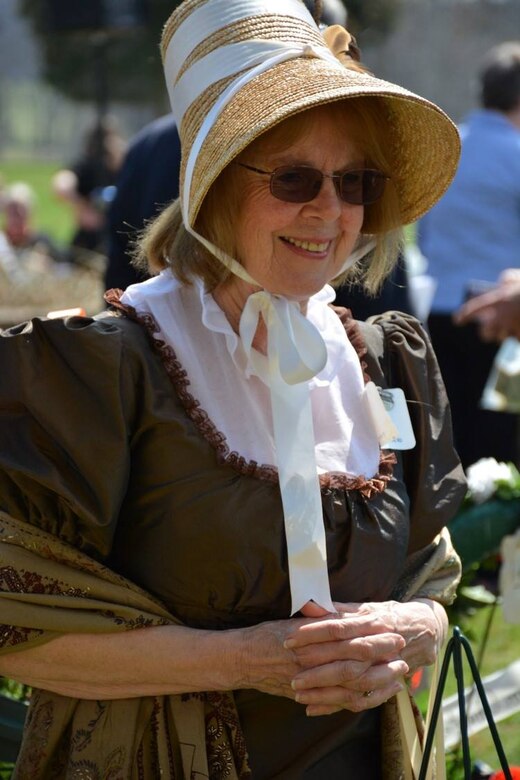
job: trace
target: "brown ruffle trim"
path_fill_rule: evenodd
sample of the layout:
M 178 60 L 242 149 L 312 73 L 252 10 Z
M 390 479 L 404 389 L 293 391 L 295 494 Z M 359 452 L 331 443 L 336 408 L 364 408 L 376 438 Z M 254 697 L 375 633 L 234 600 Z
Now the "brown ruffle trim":
M 365 383 L 372 381 L 367 372 L 367 363 L 363 359 L 367 352 L 367 348 L 360 328 L 358 322 L 353 318 L 351 310 L 345 307 L 330 305 L 330 307 L 339 318 L 346 332 L 348 338 L 357 353 L 361 366 Z
M 157 352 L 163 363 L 170 379 L 188 416 L 203 436 L 215 450 L 220 464 L 229 466 L 242 475 L 252 477 L 273 483 L 278 483 L 278 471 L 276 467 L 247 460 L 238 453 L 229 449 L 225 435 L 218 430 L 198 401 L 189 391 L 190 382 L 187 373 L 179 361 L 173 348 L 155 336 L 160 330 L 152 314 L 140 314 L 131 306 L 121 303 L 120 299 L 123 293 L 121 289 L 111 289 L 105 293 L 104 298 L 107 303 L 144 327 L 150 336 L 153 349 Z M 396 460 L 395 455 L 392 451 L 382 451 L 377 475 L 368 480 L 362 475 L 354 477 L 338 472 L 328 472 L 319 476 L 319 480 L 321 489 L 357 490 L 367 498 L 383 491 L 391 478 Z M 349 338 L 360 358 L 367 350 L 359 328 L 348 309 L 333 307 L 340 318 Z M 365 371 L 366 365 L 362 362 L 365 381 L 370 380 Z

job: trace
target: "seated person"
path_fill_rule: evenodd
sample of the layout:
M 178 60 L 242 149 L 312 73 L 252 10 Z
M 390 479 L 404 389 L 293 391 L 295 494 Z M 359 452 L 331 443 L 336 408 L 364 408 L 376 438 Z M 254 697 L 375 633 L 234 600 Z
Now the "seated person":
M 17 276 L 23 269 L 33 267 L 44 268 L 56 261 L 64 260 L 63 254 L 54 242 L 45 232 L 37 230 L 33 223 L 35 200 L 35 194 L 31 187 L 23 182 L 15 182 L 5 188 L 2 198 L 3 224 L 0 242 L 0 265 L 8 277 Z

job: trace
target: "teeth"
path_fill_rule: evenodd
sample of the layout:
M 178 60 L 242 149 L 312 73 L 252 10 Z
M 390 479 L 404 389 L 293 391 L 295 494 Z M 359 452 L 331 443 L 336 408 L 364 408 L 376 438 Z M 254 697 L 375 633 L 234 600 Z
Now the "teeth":
M 284 239 L 296 247 L 302 248 L 305 250 L 315 252 L 323 252 L 327 250 L 330 242 L 318 243 L 306 241 L 302 241 L 287 237 Z

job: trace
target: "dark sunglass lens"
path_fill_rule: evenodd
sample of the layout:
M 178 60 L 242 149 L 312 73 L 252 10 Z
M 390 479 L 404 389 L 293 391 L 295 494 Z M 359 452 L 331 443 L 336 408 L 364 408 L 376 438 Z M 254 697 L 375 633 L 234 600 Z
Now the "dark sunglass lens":
M 350 171 L 342 173 L 340 180 L 340 195 L 343 200 L 351 204 L 358 205 L 363 204 L 363 192 L 364 188 L 363 184 L 364 178 L 364 171 Z
M 275 198 L 288 202 L 297 202 L 301 203 L 309 201 L 315 198 L 319 192 L 322 180 L 322 175 L 320 171 L 316 169 L 299 166 L 287 166 L 276 169 L 271 176 L 271 192 Z
M 342 199 L 349 203 L 356 205 L 368 205 L 377 201 L 383 194 L 386 180 L 386 176 L 379 171 L 370 169 L 345 172 L 341 177 L 341 195 Z
M 373 203 L 380 199 L 384 192 L 386 181 L 386 177 L 380 171 L 374 170 L 365 170 L 364 175 L 364 184 L 363 188 L 364 194 L 364 203 L 369 204 Z

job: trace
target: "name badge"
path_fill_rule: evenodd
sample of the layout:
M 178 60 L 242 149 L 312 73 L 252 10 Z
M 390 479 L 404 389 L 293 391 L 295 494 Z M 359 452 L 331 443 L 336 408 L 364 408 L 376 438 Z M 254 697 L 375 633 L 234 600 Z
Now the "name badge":
M 401 388 L 378 388 L 379 394 L 385 409 L 396 428 L 396 435 L 380 445 L 383 449 L 406 450 L 414 448 L 416 444 L 416 440 L 412 425 L 404 392 Z
M 397 437 L 399 433 L 392 419 L 386 409 L 377 387 L 373 382 L 369 382 L 365 385 L 363 397 L 379 443 L 381 447 L 387 442 Z

